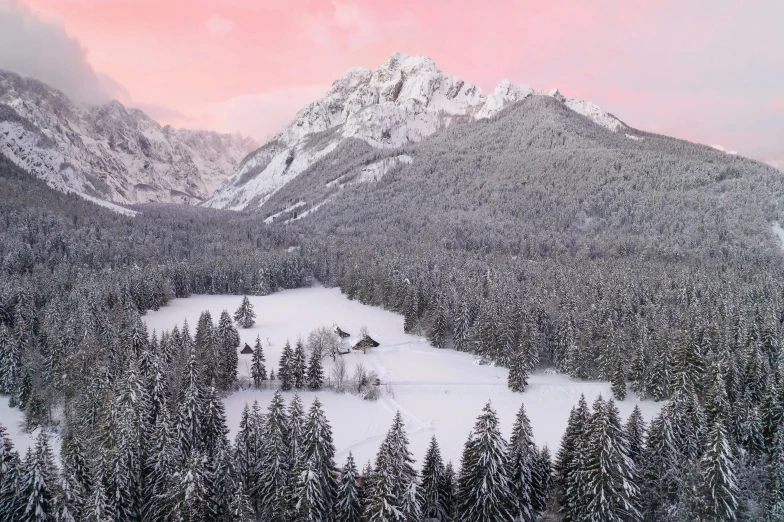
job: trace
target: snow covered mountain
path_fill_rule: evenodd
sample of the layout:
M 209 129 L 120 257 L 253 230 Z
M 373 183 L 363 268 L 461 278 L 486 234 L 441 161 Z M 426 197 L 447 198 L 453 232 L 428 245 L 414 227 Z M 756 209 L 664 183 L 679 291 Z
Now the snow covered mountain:
M 81 106 L 68 99 L 63 93 L 36 80 L 24 78 L 14 73 L 0 70 L 0 151 L 16 164 L 60 191 L 80 193 L 91 199 L 123 204 L 150 202 L 198 203 L 206 199 L 232 171 L 243 157 L 257 146 L 250 138 L 197 130 L 175 129 L 169 126 L 162 127 L 140 110 L 126 107 L 116 101 L 101 106 Z
M 395 148 L 418 142 L 455 122 L 465 122 L 492 117 L 506 106 L 534 95 L 548 95 L 557 99 L 573 110 L 616 133 L 626 125 L 588 101 L 564 98 L 556 89 L 548 93 L 536 92 L 526 85 L 516 86 L 505 80 L 487 97 L 478 86 L 441 72 L 430 58 L 407 56 L 396 52 L 379 69 L 352 68 L 341 78 L 335 81 L 324 97 L 309 104 L 298 113 L 294 121 L 266 144 L 248 156 L 205 204 L 210 207 L 238 209 L 259 207 L 277 191 L 343 142 L 352 138 L 361 140 L 378 149 Z

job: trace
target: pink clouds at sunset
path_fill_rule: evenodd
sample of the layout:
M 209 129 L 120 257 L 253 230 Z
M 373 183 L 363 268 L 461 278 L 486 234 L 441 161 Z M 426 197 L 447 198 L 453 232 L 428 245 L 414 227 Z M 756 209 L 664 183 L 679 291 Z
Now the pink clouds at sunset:
M 478 84 L 487 93 L 504 78 L 542 90 L 556 86 L 563 94 L 591 100 L 634 127 L 725 147 L 771 163 L 784 160 L 784 33 L 779 29 L 784 16 L 784 3 L 776 0 L 753 2 L 711 0 L 638 2 L 587 0 L 579 2 L 432 0 L 365 1 L 353 0 L 222 0 L 0 0 L 0 28 L 21 23 L 12 34 L 36 42 L 37 51 L 24 57 L 30 62 L 61 65 L 59 76 L 48 66 L 21 62 L 0 49 L 0 66 L 47 81 L 69 92 L 77 78 L 83 98 L 113 97 L 144 109 L 162 122 L 248 133 L 262 140 L 281 128 L 304 104 L 318 96 L 350 66 L 378 67 L 393 51 L 430 56 L 442 70 Z M 8 45 L 0 36 L 0 48 Z

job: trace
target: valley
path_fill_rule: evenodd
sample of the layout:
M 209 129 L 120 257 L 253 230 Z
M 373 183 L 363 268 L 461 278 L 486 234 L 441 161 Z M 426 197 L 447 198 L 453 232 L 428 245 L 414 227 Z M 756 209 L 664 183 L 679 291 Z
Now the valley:
M 241 348 L 246 343 L 253 347 L 257 336 L 262 340 L 267 369 L 276 369 L 284 343 L 288 340 L 293 344 L 317 328 L 335 323 L 355 337 L 364 325 L 381 346 L 369 349 L 367 355 L 358 350 L 341 356 L 346 362 L 349 378 L 358 364 L 376 372 L 381 380 L 381 397 L 376 401 L 367 401 L 349 392 L 338 394 L 329 389 L 318 392 L 303 390 L 298 392 L 306 405 L 318 396 L 332 425 L 338 461 L 343 461 L 350 450 L 360 464 L 372 460 L 397 411 L 402 412 L 415 460 L 421 461 L 431 437 L 435 435 L 440 442 L 443 456 L 455 464 L 459 462 L 463 443 L 483 405 L 490 400 L 499 414 L 503 434 L 509 434 L 519 405 L 524 404 L 531 421 L 536 444 L 554 450 L 558 447 L 571 409 L 583 393 L 590 405 L 600 393 L 606 398 L 613 396 L 608 382 L 576 380 L 564 375 L 542 372 L 532 373 L 525 393 L 513 393 L 507 387 L 508 369 L 478 364 L 472 354 L 433 348 L 425 338 L 403 333 L 403 316 L 349 300 L 335 288 L 314 287 L 282 291 L 268 296 L 250 296 L 258 317 L 253 328 L 239 330 Z M 148 313 L 143 319 L 150 332 L 169 330 L 186 320 L 196 326 L 200 313 L 206 310 L 215 318 L 224 310 L 235 311 L 241 298 L 235 296 L 194 296 L 186 299 L 176 299 L 160 310 Z M 243 407 L 257 400 L 264 411 L 279 383 L 267 383 L 264 390 L 248 389 L 231 393 L 224 399 L 231 438 L 236 435 Z M 616 403 L 623 418 L 627 418 L 635 405 L 639 405 L 646 419 L 651 420 L 663 404 L 637 400 L 631 392 L 626 400 Z M 239 378 L 250 376 L 250 355 L 239 354 Z M 324 358 L 324 368 L 328 386 L 332 365 L 330 356 Z M 293 395 L 293 391 L 282 394 L 288 402 Z

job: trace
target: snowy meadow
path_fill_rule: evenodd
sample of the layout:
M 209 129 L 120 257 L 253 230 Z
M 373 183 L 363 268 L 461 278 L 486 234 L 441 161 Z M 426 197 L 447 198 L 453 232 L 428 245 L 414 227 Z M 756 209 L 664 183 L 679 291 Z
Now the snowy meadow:
M 547 444 L 553 451 L 557 449 L 571 409 L 583 393 L 589 404 L 600 394 L 611 398 L 610 383 L 576 380 L 567 376 L 548 373 L 533 373 L 525 393 L 514 393 L 507 389 L 507 369 L 477 363 L 471 354 L 431 347 L 425 338 L 404 333 L 403 316 L 347 299 L 338 289 L 317 286 L 249 297 L 257 315 L 254 327 L 240 330 L 240 351 L 246 343 L 253 347 L 258 336 L 262 342 L 268 370 L 276 370 L 286 340 L 294 344 L 300 336 L 304 341 L 310 332 L 320 327 L 337 325 L 355 340 L 363 326 L 381 346 L 343 355 L 350 377 L 358 364 L 378 373 L 382 391 L 378 401 L 368 401 L 350 393 L 339 394 L 329 388 L 316 392 L 302 390 L 298 392 L 306 406 L 318 396 L 332 425 L 339 463 L 352 451 L 359 464 L 373 458 L 397 411 L 403 415 L 415 459 L 421 461 L 432 434 L 438 438 L 445 460 L 459 461 L 464 441 L 483 405 L 490 399 L 499 415 L 504 436 L 510 433 L 515 414 L 523 402 L 531 420 L 537 445 Z M 149 331 L 161 332 L 182 325 L 185 319 L 193 329 L 205 309 L 215 318 L 224 310 L 234 313 L 243 297 L 196 295 L 186 299 L 175 299 L 168 305 L 143 317 Z M 236 433 L 244 406 L 255 401 L 265 410 L 277 386 L 270 382 L 264 390 L 251 388 L 235 392 L 226 397 L 227 420 L 232 439 Z M 637 403 L 648 421 L 660 410 L 662 403 L 638 400 L 630 390 L 627 400 L 616 404 L 625 419 Z M 250 374 L 251 354 L 239 354 L 238 370 L 240 378 Z M 328 355 L 324 360 L 325 375 L 329 378 L 334 361 Z M 295 392 L 283 392 L 288 402 Z

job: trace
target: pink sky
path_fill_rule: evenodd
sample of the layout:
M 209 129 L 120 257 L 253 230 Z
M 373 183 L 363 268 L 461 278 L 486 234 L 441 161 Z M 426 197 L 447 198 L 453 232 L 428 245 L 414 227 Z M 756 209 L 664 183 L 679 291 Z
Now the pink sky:
M 629 2 L 604 0 L 543 1 L 398 0 L 394 2 L 347 0 L 0 0 L 0 20 L 4 3 L 67 34 L 82 50 L 81 56 L 115 98 L 143 108 L 163 123 L 249 133 L 262 140 L 281 128 L 306 102 L 316 98 L 350 66 L 378 67 L 393 51 L 430 56 L 442 70 L 476 83 L 487 93 L 504 78 L 540 89 L 556 87 L 566 95 L 592 100 L 634 127 L 724 147 L 784 167 L 784 3 L 777 0 L 748 2 L 711 0 Z M 117 82 L 107 88 L 104 75 Z

